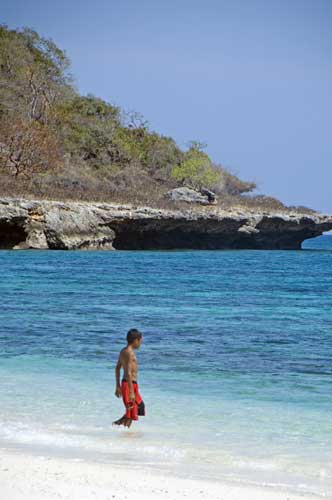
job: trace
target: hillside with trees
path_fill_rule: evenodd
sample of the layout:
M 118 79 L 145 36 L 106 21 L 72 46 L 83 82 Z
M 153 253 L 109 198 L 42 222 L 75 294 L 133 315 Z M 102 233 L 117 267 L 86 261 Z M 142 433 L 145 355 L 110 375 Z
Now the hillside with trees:
M 204 145 L 196 141 L 191 141 L 186 150 L 182 150 L 171 137 L 166 137 L 150 130 L 148 124 L 138 112 L 126 113 L 119 107 L 92 95 L 82 96 L 77 92 L 70 71 L 70 62 L 64 51 L 58 48 L 54 43 L 28 28 L 13 30 L 3 25 L 0 32 L 0 196 L 31 196 L 41 198 L 125 202 L 155 206 L 164 206 L 171 203 L 165 196 L 166 192 L 176 187 L 187 186 L 199 191 L 203 188 L 211 190 L 217 194 L 219 204 L 225 208 L 237 206 L 287 210 L 292 209 L 312 211 L 304 207 L 287 207 L 276 198 L 252 194 L 256 187 L 254 182 L 241 180 L 233 173 L 219 165 L 215 164 L 204 150 Z

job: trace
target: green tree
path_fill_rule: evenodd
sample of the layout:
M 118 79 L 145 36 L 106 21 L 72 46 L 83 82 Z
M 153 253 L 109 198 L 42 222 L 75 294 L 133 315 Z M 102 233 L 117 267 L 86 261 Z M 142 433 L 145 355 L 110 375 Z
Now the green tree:
M 182 184 L 187 184 L 195 189 L 199 189 L 203 187 L 212 188 L 220 179 L 220 171 L 215 167 L 213 165 L 208 155 L 201 150 L 201 147 L 198 147 L 196 141 L 195 143 L 184 156 L 184 160 L 180 164 L 173 167 L 171 174 L 174 179 Z
M 65 151 L 69 154 L 72 160 L 82 160 L 94 167 L 109 165 L 113 162 L 119 160 L 121 156 L 117 142 L 117 129 L 121 126 L 120 119 L 120 109 L 92 95 L 84 96 L 85 97 L 76 95 L 74 98 L 57 107 L 56 114 L 58 125 L 64 144 Z

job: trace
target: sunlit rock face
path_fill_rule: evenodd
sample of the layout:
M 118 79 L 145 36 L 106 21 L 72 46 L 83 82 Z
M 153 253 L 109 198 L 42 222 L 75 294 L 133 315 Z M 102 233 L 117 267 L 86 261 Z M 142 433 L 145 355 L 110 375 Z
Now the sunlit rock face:
M 6 198 L 0 200 L 0 248 L 5 249 L 116 249 L 120 250 L 165 249 L 300 249 L 303 240 L 318 236 L 332 228 L 332 215 L 273 212 L 261 212 L 237 210 L 222 210 L 216 206 L 211 206 L 178 210 L 157 209 L 149 207 L 136 207 L 128 205 L 80 202 L 68 202 Z

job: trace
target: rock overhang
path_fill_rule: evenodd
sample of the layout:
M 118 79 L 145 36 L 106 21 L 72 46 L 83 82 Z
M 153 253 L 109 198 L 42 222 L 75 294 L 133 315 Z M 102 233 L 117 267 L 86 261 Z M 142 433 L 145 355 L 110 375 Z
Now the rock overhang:
M 223 210 L 216 206 L 198 209 L 178 209 L 174 210 L 124 204 L 101 203 L 3 198 L 0 202 L 0 248 L 78 249 L 187 249 L 299 249 L 303 240 L 317 236 L 332 228 L 332 215 L 319 214 L 255 211 L 251 210 Z

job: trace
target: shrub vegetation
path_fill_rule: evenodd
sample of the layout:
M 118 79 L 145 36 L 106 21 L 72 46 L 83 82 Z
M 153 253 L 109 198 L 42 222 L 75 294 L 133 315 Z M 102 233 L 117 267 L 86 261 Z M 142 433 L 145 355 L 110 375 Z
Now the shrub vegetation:
M 162 206 L 172 203 L 164 198 L 167 190 L 184 185 L 196 189 L 207 188 L 217 192 L 220 205 L 227 207 L 235 205 L 267 207 L 271 205 L 269 197 L 258 198 L 250 194 L 256 187 L 255 182 L 246 182 L 220 165 L 215 164 L 204 150 L 204 145 L 196 141 L 190 142 L 187 150 L 181 149 L 171 137 L 166 137 L 150 130 L 148 124 L 139 113 L 126 113 L 119 107 L 92 95 L 82 96 L 76 91 L 70 71 L 70 63 L 64 51 L 60 49 L 50 40 L 27 28 L 13 30 L 2 24 L 0 33 L 0 195 L 19 195 L 66 199 L 75 199 L 131 202 Z M 282 203 L 274 199 L 272 206 L 287 209 Z

